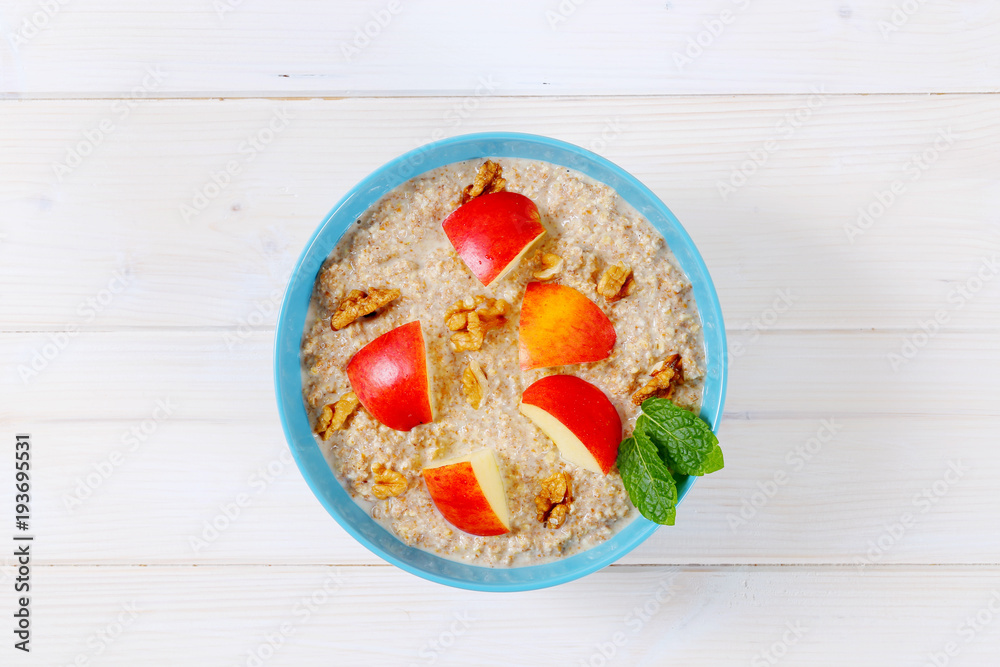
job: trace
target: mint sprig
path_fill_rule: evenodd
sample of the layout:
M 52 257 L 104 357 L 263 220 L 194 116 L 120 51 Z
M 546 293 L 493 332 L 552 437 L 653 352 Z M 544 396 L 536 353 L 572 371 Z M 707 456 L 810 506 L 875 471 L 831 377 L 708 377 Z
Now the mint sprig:
M 667 399 L 651 398 L 641 404 L 642 413 L 637 419 L 633 435 L 622 442 L 619 448 L 617 466 L 630 499 L 644 517 L 664 525 L 674 525 L 676 516 L 677 488 L 686 475 L 703 475 L 722 469 L 724 462 L 717 438 L 705 422 L 689 411 L 677 406 Z

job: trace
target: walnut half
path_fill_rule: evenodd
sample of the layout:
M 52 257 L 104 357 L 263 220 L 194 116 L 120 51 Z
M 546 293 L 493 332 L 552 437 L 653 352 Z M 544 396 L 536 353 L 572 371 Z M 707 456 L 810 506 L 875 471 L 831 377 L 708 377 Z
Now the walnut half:
M 637 406 L 641 405 L 644 401 L 652 397 L 669 398 L 673 395 L 676 386 L 684 383 L 684 376 L 681 358 L 679 354 L 673 354 L 662 363 L 660 368 L 651 373 L 651 379 L 631 397 L 632 403 Z
M 476 350 L 481 348 L 488 330 L 502 327 L 506 322 L 506 317 L 510 310 L 510 305 L 502 299 L 490 299 L 483 296 L 477 296 L 470 300 L 466 299 L 455 302 L 445 313 L 445 323 L 450 330 L 455 332 L 451 337 L 452 346 L 456 352 Z
M 353 391 L 345 394 L 335 403 L 325 405 L 316 424 L 316 431 L 324 440 L 328 440 L 334 431 L 343 429 L 348 418 L 359 405 L 359 399 Z
M 481 195 L 503 191 L 506 185 L 506 181 L 502 176 L 502 167 L 497 163 L 487 160 L 480 167 L 475 177 L 474 183 L 466 187 L 463 192 L 460 200 L 460 204 L 464 204 Z
M 550 528 L 558 528 L 564 523 L 569 511 L 569 505 L 572 501 L 571 480 L 568 474 L 564 472 L 559 472 L 543 480 L 541 493 L 535 498 L 536 510 L 536 517 L 539 522 Z
M 399 289 L 386 289 L 372 288 L 368 293 L 358 290 L 352 290 L 344 300 L 339 304 L 330 321 L 331 328 L 336 331 L 344 328 L 360 317 L 368 315 L 399 297 L 401 293 Z
M 564 259 L 558 255 L 539 251 L 536 255 L 536 261 L 542 268 L 532 274 L 535 279 L 544 281 L 552 279 L 561 272 L 564 265 Z
M 608 267 L 600 279 L 597 286 L 597 291 L 609 302 L 613 302 L 621 299 L 631 294 L 635 283 L 631 268 L 621 263 L 617 263 Z
M 401 495 L 407 488 L 407 482 L 405 477 L 400 473 L 390 469 L 380 463 L 376 463 L 372 465 L 371 470 L 374 477 L 374 482 L 372 486 L 372 492 L 375 497 L 381 500 Z

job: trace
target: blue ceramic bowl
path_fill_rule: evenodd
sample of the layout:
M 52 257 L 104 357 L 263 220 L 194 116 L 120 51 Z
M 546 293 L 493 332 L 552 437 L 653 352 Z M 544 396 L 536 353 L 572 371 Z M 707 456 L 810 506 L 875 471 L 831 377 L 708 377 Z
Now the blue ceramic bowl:
M 375 521 L 355 503 L 331 471 L 312 434 L 304 402 L 300 369 L 300 347 L 308 305 L 318 270 L 349 225 L 388 192 L 414 176 L 459 161 L 489 157 L 535 159 L 572 168 L 612 187 L 661 232 L 693 286 L 693 294 L 703 323 L 707 368 L 701 416 L 716 430 L 722 414 L 727 378 L 726 338 L 720 306 L 710 275 L 692 240 L 669 209 L 644 185 L 613 163 L 580 147 L 545 137 L 511 133 L 481 133 L 442 140 L 411 151 L 382 166 L 351 190 L 330 212 L 308 242 L 291 277 L 277 321 L 274 359 L 277 402 L 286 438 L 304 478 L 324 507 L 348 533 L 380 557 L 406 571 L 432 581 L 466 589 L 489 591 L 519 591 L 543 588 L 573 580 L 613 563 L 640 544 L 659 527 L 641 516 L 606 542 L 581 553 L 553 562 L 516 568 L 493 568 L 470 565 L 442 558 L 404 544 Z M 695 478 L 688 478 L 679 490 L 680 498 L 689 490 Z

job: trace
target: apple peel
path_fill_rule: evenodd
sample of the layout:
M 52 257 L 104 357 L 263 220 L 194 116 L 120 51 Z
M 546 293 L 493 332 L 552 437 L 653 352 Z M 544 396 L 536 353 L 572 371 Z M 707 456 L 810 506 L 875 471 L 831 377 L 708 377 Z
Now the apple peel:
M 614 465 L 622 435 L 622 422 L 617 410 L 601 389 L 580 378 L 568 375 L 549 375 L 535 382 L 523 392 L 519 409 L 555 443 L 563 459 L 591 472 L 606 475 Z
M 505 489 L 495 453 L 489 449 L 481 449 L 468 455 L 439 462 L 421 471 L 432 501 L 445 519 L 459 530 L 478 536 L 494 536 L 510 533 L 510 516 Z

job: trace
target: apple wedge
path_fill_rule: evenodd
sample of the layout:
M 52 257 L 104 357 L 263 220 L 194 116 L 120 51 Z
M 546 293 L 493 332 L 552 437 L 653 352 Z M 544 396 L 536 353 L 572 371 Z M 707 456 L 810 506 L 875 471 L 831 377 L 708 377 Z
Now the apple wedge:
M 531 282 L 526 287 L 521 306 L 519 326 L 519 347 L 520 365 L 522 370 L 597 361 L 609 357 L 616 341 L 616 334 L 613 324 L 596 304 L 574 288 L 559 284 Z
M 418 425 L 432 422 L 434 418 L 430 397 L 430 380 L 424 339 L 419 321 L 414 321 L 396 328 L 373 340 L 358 351 L 347 364 L 347 373 L 352 388 L 367 411 L 384 425 L 399 431 L 408 431 Z
M 510 192 L 497 192 L 478 197 L 461 206 L 445 219 L 442 225 L 445 233 L 459 256 L 484 286 L 492 287 L 509 272 L 545 233 L 536 205 L 526 196 Z
M 568 375 L 551 375 L 536 381 L 523 392 L 519 410 L 539 427 L 554 442 L 565 460 L 592 472 L 606 475 L 615 462 L 622 437 L 622 424 L 617 409 L 600 389 L 582 379 Z
M 432 500 L 446 520 L 460 530 L 478 536 L 495 536 L 510 532 L 510 516 L 503 482 L 494 452 L 489 449 L 482 449 L 467 455 L 443 461 L 422 470 L 422 474 Z

